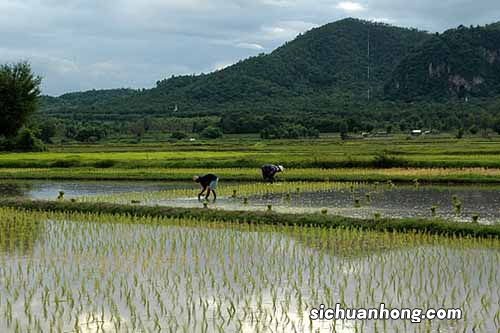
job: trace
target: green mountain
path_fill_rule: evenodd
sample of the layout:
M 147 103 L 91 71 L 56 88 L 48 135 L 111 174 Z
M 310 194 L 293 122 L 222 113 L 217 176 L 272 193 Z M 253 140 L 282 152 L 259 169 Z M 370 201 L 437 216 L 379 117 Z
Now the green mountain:
M 386 94 L 389 99 L 399 99 L 408 101 L 419 100 L 462 100 L 471 97 L 492 97 L 500 95 L 500 22 L 484 27 L 474 27 L 466 28 L 462 26 L 447 31 L 442 34 L 435 35 L 408 56 L 403 59 L 394 72 L 392 78 L 385 87 Z
M 264 129 L 272 135 L 286 127 L 289 132 L 308 131 L 336 132 L 345 129 L 352 131 L 367 131 L 381 129 L 406 131 L 411 128 L 430 128 L 443 131 L 466 129 L 476 133 L 480 130 L 500 129 L 500 22 L 483 27 L 459 28 L 433 35 L 425 32 L 355 19 L 344 19 L 306 32 L 270 53 L 249 58 L 222 70 L 208 74 L 179 76 L 158 81 L 155 88 L 136 90 L 129 89 L 97 90 L 67 94 L 57 97 L 44 97 L 42 101 L 42 116 L 56 118 L 63 121 L 70 139 L 77 133 L 112 133 L 139 132 L 149 129 L 165 132 L 182 131 L 200 131 L 209 126 L 219 126 L 226 133 L 256 133 Z
M 220 114 L 226 111 L 243 110 L 250 107 L 265 111 L 296 111 L 325 109 L 341 103 L 346 99 L 363 100 L 368 99 L 368 90 L 373 98 L 382 97 L 384 85 L 391 77 L 391 73 L 405 57 L 415 51 L 416 47 L 429 38 L 429 34 L 413 29 L 408 29 L 354 19 L 344 19 L 306 32 L 272 52 L 247 59 L 225 69 L 207 75 L 174 77 L 158 81 L 156 88 L 140 91 L 121 89 L 66 94 L 57 98 L 44 98 L 42 111 L 53 116 L 87 119 L 123 119 L 146 114 L 154 116 L 175 115 L 174 110 L 179 110 L 184 114 Z

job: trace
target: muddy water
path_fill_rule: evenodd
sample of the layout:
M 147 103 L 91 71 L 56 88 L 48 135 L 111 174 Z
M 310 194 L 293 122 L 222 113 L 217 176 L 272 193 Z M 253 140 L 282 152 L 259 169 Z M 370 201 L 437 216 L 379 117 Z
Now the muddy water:
M 300 212 L 320 212 L 326 209 L 327 213 L 352 217 L 367 218 L 379 214 L 383 217 L 392 217 L 397 218 L 412 217 L 429 218 L 433 216 L 461 222 L 471 222 L 476 214 L 479 222 L 487 224 L 500 223 L 500 186 L 427 186 L 398 185 L 393 187 L 379 185 L 381 186 L 364 186 L 351 190 L 347 189 L 323 192 L 297 193 L 289 194 L 272 194 L 264 196 L 248 196 L 248 204 L 244 204 L 243 198 L 221 198 L 215 203 L 210 203 L 209 207 L 213 208 L 235 210 L 266 210 L 270 204 L 272 209 L 279 212 L 302 213 Z M 171 200 L 156 201 L 155 204 L 186 207 L 200 207 L 204 205 L 193 198 L 179 198 Z

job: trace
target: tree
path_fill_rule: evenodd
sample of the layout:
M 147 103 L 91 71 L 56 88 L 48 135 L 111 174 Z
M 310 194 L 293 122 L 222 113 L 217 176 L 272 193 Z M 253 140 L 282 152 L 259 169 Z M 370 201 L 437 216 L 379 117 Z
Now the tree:
M 53 119 L 50 119 L 46 120 L 40 124 L 39 136 L 41 140 L 45 143 L 51 143 L 52 139 L 56 134 L 57 130 L 57 124 Z
M 171 134 L 171 138 L 178 140 L 181 140 L 186 138 L 189 136 L 186 133 L 178 131 L 176 131 Z
M 0 65 L 0 135 L 8 138 L 13 137 L 17 134 L 19 130 L 26 122 L 29 116 L 37 110 L 38 106 L 38 99 L 41 93 L 40 86 L 42 80 L 39 76 L 35 76 L 32 72 L 29 63 L 25 62 L 21 62 L 13 65 Z
M 340 124 L 339 130 L 340 132 L 340 136 L 342 140 L 346 140 L 348 137 L 348 126 L 347 122 L 343 121 Z
M 498 118 L 493 125 L 493 130 L 499 134 L 500 134 L 500 118 Z
M 200 134 L 202 138 L 211 139 L 215 139 L 219 138 L 223 136 L 223 134 L 220 128 L 210 126 L 206 128 Z
M 136 122 L 131 124 L 129 130 L 138 140 L 141 140 L 144 135 L 144 134 L 146 131 L 144 124 L 145 125 L 144 121 L 138 121 Z

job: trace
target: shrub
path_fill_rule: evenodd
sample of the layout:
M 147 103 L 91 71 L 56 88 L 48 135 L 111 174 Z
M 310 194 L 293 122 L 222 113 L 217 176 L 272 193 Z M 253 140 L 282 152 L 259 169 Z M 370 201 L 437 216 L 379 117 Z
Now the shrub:
M 25 128 L 20 131 L 17 137 L 15 143 L 15 150 L 26 151 L 44 151 L 45 149 L 43 144 L 33 133 L 30 129 Z
M 223 136 L 222 130 L 219 128 L 210 126 L 206 128 L 200 134 L 202 138 L 209 139 L 215 139 L 219 138 Z
M 381 168 L 388 168 L 404 166 L 407 164 L 405 160 L 399 159 L 395 157 L 390 155 L 385 151 L 376 154 L 374 158 L 372 163 L 374 167 Z
M 116 161 L 112 160 L 102 160 L 94 163 L 94 167 L 97 168 L 109 168 L 113 167 L 116 163 Z
M 176 131 L 171 134 L 171 138 L 174 139 L 181 140 L 186 138 L 189 136 L 184 132 Z

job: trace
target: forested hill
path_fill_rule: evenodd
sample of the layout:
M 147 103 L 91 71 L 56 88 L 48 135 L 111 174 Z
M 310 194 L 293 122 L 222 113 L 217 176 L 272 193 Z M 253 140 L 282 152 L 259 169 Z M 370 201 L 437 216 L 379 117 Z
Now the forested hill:
M 122 89 L 67 94 L 57 98 L 46 97 L 43 101 L 43 111 L 53 116 L 87 119 L 121 119 L 130 115 L 144 114 L 165 116 L 176 112 L 199 114 L 217 114 L 238 110 L 246 110 L 250 107 L 265 111 L 323 111 L 336 105 L 341 105 L 347 100 L 367 100 L 369 89 L 372 98 L 382 98 L 384 85 L 391 77 L 392 72 L 405 57 L 416 52 L 417 47 L 430 38 L 429 34 L 413 29 L 401 28 L 354 19 L 344 19 L 306 32 L 269 54 L 250 58 L 220 71 L 204 75 L 174 77 L 158 81 L 156 88 L 141 91 Z
M 435 35 L 401 61 L 387 85 L 386 90 L 387 97 L 391 99 L 399 99 L 408 101 L 423 100 L 463 100 L 469 97 L 491 97 L 500 95 L 500 22 L 483 27 L 473 27 L 467 28 L 462 26 L 447 31 L 442 34 Z

